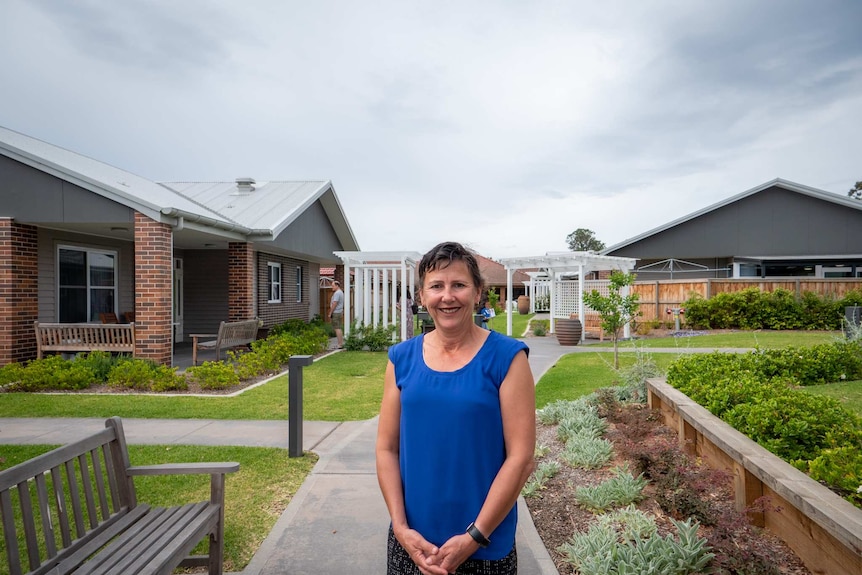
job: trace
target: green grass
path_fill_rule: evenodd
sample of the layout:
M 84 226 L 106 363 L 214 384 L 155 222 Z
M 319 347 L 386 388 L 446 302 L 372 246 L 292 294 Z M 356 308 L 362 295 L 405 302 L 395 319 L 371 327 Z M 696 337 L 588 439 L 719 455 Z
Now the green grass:
M 517 338 L 521 338 L 525 332 L 529 321 L 534 316 L 531 314 L 526 314 L 512 313 L 512 335 Z M 507 333 L 507 317 L 506 313 L 502 313 L 489 320 L 488 325 L 493 330 L 505 334 Z
M 227 475 L 225 495 L 225 572 L 240 572 L 251 559 L 309 473 L 318 458 L 312 454 L 290 459 L 286 450 L 273 448 L 184 446 L 180 445 L 160 446 L 129 445 L 130 460 L 134 466 L 176 462 L 235 461 L 240 463 L 240 471 Z M 153 505 L 173 505 L 209 499 L 209 475 L 195 476 L 137 477 L 135 481 L 138 500 Z M 56 446 L 42 445 L 19 446 L 3 445 L 0 457 L 0 469 L 7 468 L 50 450 Z M 0 575 L 8 574 L 4 543 L 0 539 Z M 202 546 L 198 550 L 202 552 L 206 549 Z
M 288 376 L 284 375 L 266 384 L 247 391 L 235 397 L 214 396 L 210 397 L 195 397 L 112 394 L 94 395 L 74 394 L 52 395 L 48 394 L 10 393 L 0 394 L 0 417 L 88 417 L 105 418 L 116 415 L 126 418 L 266 420 L 288 419 Z M 341 352 L 321 359 L 303 370 L 303 415 L 306 420 L 345 421 L 369 419 L 377 414 L 382 396 L 384 373 L 387 359 L 385 352 Z
M 612 356 L 604 352 L 596 353 L 573 353 L 564 356 L 542 376 L 536 387 L 536 402 L 538 409 L 556 400 L 574 400 L 590 393 L 597 389 L 618 384 L 617 374 L 613 369 Z M 670 363 L 677 358 L 677 354 L 663 353 L 655 353 L 650 356 L 660 368 L 665 370 Z M 635 354 L 620 354 L 620 368 L 632 365 L 636 359 Z
M 809 386 L 802 388 L 808 392 L 831 397 L 841 402 L 844 407 L 862 417 L 862 381 L 852 381 L 848 382 L 832 383 L 813 386 Z
M 637 345 L 642 347 L 697 348 L 752 348 L 756 347 L 767 348 L 782 348 L 790 346 L 808 346 L 823 343 L 829 343 L 843 337 L 841 331 L 779 331 L 757 330 L 755 331 L 741 331 L 685 337 L 640 338 L 635 340 Z M 613 347 L 612 342 L 606 340 L 592 345 L 603 347 Z M 620 347 L 631 346 L 633 342 L 621 342 Z

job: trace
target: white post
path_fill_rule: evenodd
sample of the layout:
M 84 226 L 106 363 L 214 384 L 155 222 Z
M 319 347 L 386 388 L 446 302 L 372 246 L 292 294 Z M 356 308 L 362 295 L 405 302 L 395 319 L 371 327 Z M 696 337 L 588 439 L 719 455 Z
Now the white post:
M 507 274 L 507 304 L 506 308 L 507 318 L 507 335 L 511 337 L 513 328 L 512 325 L 513 321 L 512 302 L 512 282 L 513 270 L 507 266 L 506 270 Z
M 390 314 L 389 287 L 388 280 L 389 282 L 389 276 L 388 269 L 385 268 L 381 270 L 382 277 L 381 281 L 382 285 L 382 295 L 381 299 L 382 307 L 382 324 L 384 327 L 388 327 Z M 392 314 L 393 321 L 395 320 L 394 311 Z
M 407 291 L 408 287 L 406 282 L 407 274 L 406 262 L 403 256 L 401 262 L 401 282 L 400 297 L 401 311 L 400 315 L 401 327 L 400 331 L 401 341 L 405 341 L 407 338 L 407 326 L 406 322 L 407 316 Z
M 380 307 L 381 303 L 379 299 L 379 292 L 380 288 L 379 284 L 380 274 L 378 268 L 373 268 L 371 271 L 372 282 L 370 288 L 372 314 L 372 326 L 376 329 L 379 323 Z
M 624 334 L 623 332 L 624 339 L 629 339 L 631 336 L 631 332 L 630 323 L 631 322 L 627 321 L 624 326 Z M 621 290 L 621 294 L 624 298 L 628 296 L 630 292 L 630 286 L 624 286 Z M 678 321 L 678 315 L 677 318 Z
M 556 272 L 550 269 L 548 273 L 549 275 L 550 286 L 549 293 L 550 302 L 549 309 L 550 314 L 549 329 L 549 333 L 555 333 L 556 300 Z
M 363 313 L 364 304 L 363 300 L 364 286 L 364 277 L 361 267 L 357 267 L 355 275 L 354 306 L 355 310 L 354 311 L 353 318 L 356 322 L 362 324 L 364 311 Z
M 371 298 L 370 296 L 371 292 L 370 269 L 366 267 L 362 269 L 363 281 L 363 324 L 366 326 L 370 325 L 371 321 L 371 306 L 370 308 Z
M 583 294 L 585 282 L 584 275 L 584 268 L 583 264 L 579 264 L 579 276 L 578 299 L 578 313 L 581 323 L 581 341 L 584 342 L 586 330 L 586 315 L 584 307 Z
M 344 298 L 343 321 L 344 319 L 343 333 L 346 337 L 350 333 L 351 319 L 351 284 L 350 265 L 348 259 L 344 259 L 344 284 L 343 288 L 344 294 Z

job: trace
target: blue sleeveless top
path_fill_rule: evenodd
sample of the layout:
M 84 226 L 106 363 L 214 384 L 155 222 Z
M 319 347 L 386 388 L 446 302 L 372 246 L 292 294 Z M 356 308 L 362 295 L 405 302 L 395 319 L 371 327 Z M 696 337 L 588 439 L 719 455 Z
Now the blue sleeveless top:
M 400 442 L 399 449 L 400 467 L 408 525 L 439 547 L 452 536 L 463 533 L 471 522 L 475 520 L 506 455 L 498 390 L 518 351 L 530 349 L 522 342 L 492 331 L 474 358 L 465 366 L 453 372 L 435 372 L 425 364 L 422 351 L 424 334 L 390 347 L 388 355 L 395 368 L 396 384 L 401 393 Z M 491 541 L 490 547 L 479 549 L 472 557 L 476 559 L 501 559 L 513 549 L 518 510 L 516 504 L 493 533 L 484 533 Z

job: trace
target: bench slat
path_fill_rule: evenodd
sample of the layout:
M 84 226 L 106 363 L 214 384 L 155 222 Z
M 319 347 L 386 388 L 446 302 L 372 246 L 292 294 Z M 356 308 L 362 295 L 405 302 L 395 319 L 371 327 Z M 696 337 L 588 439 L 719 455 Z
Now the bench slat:
M 150 507 L 143 503 L 128 512 L 117 516 L 106 522 L 100 530 L 63 557 L 61 561 L 46 567 L 51 568 L 56 566 L 58 573 L 66 574 L 72 571 L 81 564 L 91 555 L 107 544 L 113 539 L 127 530 L 150 511 Z
M 77 478 L 74 469 L 74 462 L 72 460 L 65 462 L 66 479 L 68 488 L 66 492 L 69 498 L 69 505 L 71 512 L 71 516 L 74 521 L 75 533 L 76 538 L 82 538 L 86 533 L 86 528 L 84 522 L 83 511 L 81 506 Z
M 61 470 L 59 465 L 51 469 L 52 482 L 57 510 L 58 521 L 61 533 L 62 546 L 66 547 L 71 546 L 71 531 L 68 510 L 66 506 L 62 488 L 62 481 Z
M 50 517 L 50 511 L 48 497 L 48 492 L 44 474 L 38 474 L 35 478 L 38 506 L 42 522 L 42 531 L 46 547 L 46 553 L 49 558 L 56 556 L 57 552 L 54 529 Z
M 18 483 L 18 488 L 19 506 L 21 511 L 24 534 L 25 534 L 25 544 L 27 549 L 29 565 L 31 570 L 37 568 L 40 562 L 37 536 L 33 511 L 32 506 L 32 501 L 27 482 Z
M 99 509 L 101 512 L 101 520 L 107 519 L 110 513 L 110 509 L 108 505 L 106 489 L 101 463 L 99 457 L 99 451 L 95 449 L 90 451 L 90 456 L 93 466 L 93 474 L 96 486 L 96 490 L 99 500 Z
M 10 575 L 22 575 L 22 569 L 19 552 L 18 542 L 16 536 L 16 527 L 14 521 L 14 512 L 11 495 L 8 489 L 0 490 L 0 518 L 2 518 L 5 545 L 10 571 Z

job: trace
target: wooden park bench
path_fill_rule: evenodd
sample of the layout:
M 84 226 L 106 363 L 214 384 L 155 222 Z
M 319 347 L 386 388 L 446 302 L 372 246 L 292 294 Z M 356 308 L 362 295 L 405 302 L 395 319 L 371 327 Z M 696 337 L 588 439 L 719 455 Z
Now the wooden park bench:
M 106 429 L 0 472 L 0 512 L 10 575 L 169 574 L 177 567 L 207 567 L 211 575 L 223 573 L 225 474 L 237 471 L 240 464 L 233 462 L 211 463 L 181 463 L 141 466 L 131 466 L 121 419 L 115 416 L 106 421 Z M 135 476 L 175 475 L 180 474 L 210 474 L 210 500 L 169 507 L 155 507 L 137 500 L 134 481 Z M 191 551 L 205 538 L 209 539 L 208 555 L 190 556 Z
M 102 351 L 135 354 L 135 323 L 123 324 L 57 323 L 44 323 L 37 321 L 34 324 L 37 348 L 37 358 L 42 359 L 44 352 L 64 352 L 71 353 L 95 351 Z
M 260 325 L 259 320 L 254 319 L 231 322 L 221 321 L 217 334 L 189 334 L 193 339 L 193 365 L 197 365 L 197 350 L 216 350 L 216 361 L 218 361 L 222 350 L 248 345 L 257 339 L 257 333 Z M 208 341 L 199 341 L 200 338 L 216 338 Z

